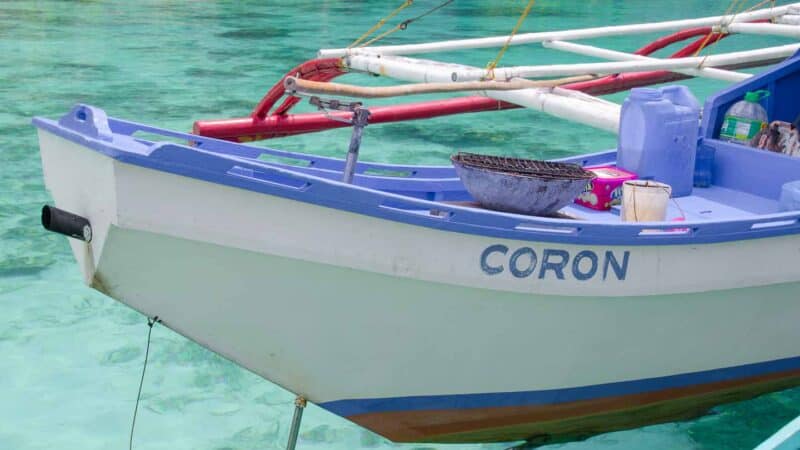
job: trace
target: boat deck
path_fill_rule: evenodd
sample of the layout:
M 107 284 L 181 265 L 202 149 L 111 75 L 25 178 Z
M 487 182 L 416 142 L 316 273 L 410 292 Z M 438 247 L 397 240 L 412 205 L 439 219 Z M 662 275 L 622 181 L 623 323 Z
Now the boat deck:
M 354 180 L 355 185 L 425 200 L 442 201 L 446 204 L 480 208 L 465 189 L 452 166 L 414 166 L 359 163 Z M 741 190 L 716 185 L 703 188 L 694 188 L 691 195 L 672 199 L 668 205 L 666 221 L 711 222 L 752 218 L 781 212 L 777 200 Z M 245 158 L 255 162 L 267 162 L 278 167 L 332 180 L 340 180 L 343 167 L 343 160 L 255 147 L 257 155 L 249 155 Z M 599 211 L 576 204 L 571 204 L 561 209 L 558 217 L 602 223 L 620 222 L 620 206 L 616 205 L 607 211 Z M 589 167 L 614 165 L 616 150 L 603 152 L 560 160 Z M 754 154 L 762 153 L 765 158 L 780 156 L 754 150 Z M 207 151 L 213 147 L 228 152 L 227 148 L 212 146 L 204 146 Z M 741 151 L 751 151 L 742 147 Z
M 748 193 L 718 186 L 711 186 L 706 188 L 694 188 L 692 195 L 672 199 L 668 205 L 666 221 L 718 221 L 760 216 L 779 212 L 778 201 Z M 608 211 L 599 211 L 575 204 L 564 207 L 561 212 L 573 218 L 601 222 L 620 222 L 620 205 L 614 206 Z
M 441 201 L 448 206 L 456 205 L 482 209 L 466 191 L 452 166 L 411 166 L 368 163 L 358 163 L 354 184 L 363 187 L 425 200 Z M 666 221 L 715 222 L 759 217 L 780 212 L 777 198 L 769 198 L 740 190 L 716 185 L 703 188 L 694 188 L 691 195 L 672 199 L 668 205 Z M 257 153 L 245 156 L 249 161 L 262 163 L 267 162 L 274 166 L 332 180 L 340 180 L 344 162 L 336 159 L 250 146 Z M 570 204 L 560 210 L 558 217 L 592 222 L 607 223 L 620 222 L 620 206 L 616 205 L 607 211 L 599 211 L 576 204 Z M 613 165 L 615 158 L 615 149 L 606 152 L 561 159 L 589 167 L 594 166 Z M 210 145 L 203 146 L 207 150 L 215 149 L 227 153 L 231 150 L 226 142 L 221 147 Z M 775 156 L 764 153 L 765 158 Z
M 425 200 L 441 201 L 449 206 L 455 205 L 480 208 L 465 189 L 452 166 L 410 166 L 360 162 L 357 167 L 353 183 L 358 186 Z M 779 213 L 777 198 L 768 198 L 740 190 L 713 185 L 705 188 L 694 188 L 691 195 L 672 199 L 668 205 L 666 221 L 682 221 L 693 222 L 733 220 Z M 267 163 L 273 166 L 331 180 L 340 180 L 344 164 L 342 160 L 279 150 L 204 139 L 202 149 L 239 157 L 254 163 Z M 576 204 L 571 204 L 560 210 L 559 217 L 593 222 L 608 223 L 620 222 L 620 205 L 615 206 L 607 211 L 599 211 Z M 562 159 L 561 161 L 577 163 L 588 167 L 614 164 L 615 150 L 605 152 Z

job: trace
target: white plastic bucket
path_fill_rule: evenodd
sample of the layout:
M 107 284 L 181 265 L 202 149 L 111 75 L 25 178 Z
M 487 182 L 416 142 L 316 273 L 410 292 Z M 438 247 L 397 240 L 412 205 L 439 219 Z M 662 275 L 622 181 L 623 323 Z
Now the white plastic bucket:
M 624 182 L 623 186 L 622 205 L 621 217 L 623 222 L 653 222 L 664 221 L 666 218 L 667 206 L 671 195 L 672 189 L 670 185 L 653 181 L 645 180 L 630 180 Z

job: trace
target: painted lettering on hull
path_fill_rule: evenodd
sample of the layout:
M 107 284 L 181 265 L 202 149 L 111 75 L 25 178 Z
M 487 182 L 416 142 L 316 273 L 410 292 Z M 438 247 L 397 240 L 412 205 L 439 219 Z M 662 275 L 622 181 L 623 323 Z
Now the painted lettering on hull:
M 596 252 L 592 250 L 582 250 L 573 254 L 566 250 L 560 249 L 543 249 L 537 250 L 531 247 L 522 247 L 512 250 L 503 244 L 495 244 L 486 248 L 480 255 L 480 267 L 485 274 L 493 276 L 506 272 L 517 278 L 556 279 L 560 280 L 573 279 L 579 281 L 585 281 L 593 279 L 625 281 L 627 275 L 630 251 L 616 252 L 608 250 L 604 252 Z

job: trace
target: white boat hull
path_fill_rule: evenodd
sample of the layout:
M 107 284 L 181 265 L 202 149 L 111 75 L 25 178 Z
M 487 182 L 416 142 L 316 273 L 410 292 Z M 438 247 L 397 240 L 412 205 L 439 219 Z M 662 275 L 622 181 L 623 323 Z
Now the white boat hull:
M 800 235 L 695 245 L 586 246 L 511 240 L 438 230 L 312 205 L 122 163 L 42 130 L 40 141 L 46 182 L 58 207 L 89 218 L 95 235 L 91 243 L 70 240 L 88 284 L 148 316 L 158 316 L 165 325 L 286 388 L 393 439 L 403 441 L 473 441 L 567 432 L 574 417 L 614 413 L 669 401 L 665 396 L 625 403 L 625 395 L 644 395 L 635 389 L 604 398 L 608 405 L 549 416 L 539 410 L 496 414 L 505 404 L 477 403 L 465 408 L 420 405 L 489 394 L 558 392 L 698 374 L 696 382 L 652 381 L 652 392 L 696 387 L 693 411 L 719 401 L 796 383 L 799 369 L 759 372 L 761 365 L 797 360 L 800 340 L 797 261 L 800 256 Z M 713 371 L 752 365 L 751 376 L 742 375 L 720 388 Z M 381 400 L 410 402 L 397 411 L 368 409 Z M 737 380 L 753 380 L 754 389 L 731 395 Z M 556 426 L 537 426 L 532 418 L 539 414 Z M 641 419 L 629 414 L 617 427 L 629 426 Z M 690 401 L 690 391 L 672 396 Z M 655 415 L 655 419 L 681 416 L 676 413 Z

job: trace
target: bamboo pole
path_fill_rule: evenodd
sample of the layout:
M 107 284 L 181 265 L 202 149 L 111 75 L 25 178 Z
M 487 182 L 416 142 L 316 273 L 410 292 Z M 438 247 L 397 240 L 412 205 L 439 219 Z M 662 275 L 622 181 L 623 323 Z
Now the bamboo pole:
M 714 27 L 715 31 L 726 31 L 730 33 L 755 34 L 760 35 L 771 35 L 788 37 L 796 39 L 800 39 L 800 26 L 795 25 L 781 24 L 749 23 L 735 23 L 724 27 Z
M 320 82 L 305 80 L 295 77 L 287 77 L 284 82 L 284 87 L 288 93 L 298 92 L 308 94 L 338 96 L 362 98 L 380 98 L 440 93 L 472 91 L 496 91 L 517 90 L 535 88 L 551 88 L 571 83 L 587 81 L 596 78 L 590 75 L 586 75 L 558 79 L 534 81 L 523 79 L 515 79 L 508 81 L 488 81 L 421 83 L 382 87 L 367 87 L 329 82 Z
M 651 71 L 656 70 L 670 70 L 709 67 L 774 59 L 778 57 L 789 57 L 800 49 L 800 44 L 786 45 L 753 50 L 706 56 L 666 59 L 655 59 L 630 61 L 532 66 L 520 66 L 494 69 L 494 75 L 496 79 L 529 78 L 538 78 L 584 74 L 604 74 Z M 454 71 L 451 75 L 452 81 L 468 81 L 481 79 L 487 75 L 486 69 L 475 69 Z M 381 59 L 389 58 L 385 56 Z
M 542 42 L 548 40 L 572 40 L 667 31 L 704 26 L 725 25 L 736 22 L 747 22 L 756 20 L 771 19 L 784 15 L 793 8 L 800 7 L 800 2 L 792 4 L 733 15 L 649 23 L 546 32 L 540 32 L 519 34 L 514 37 L 509 45 L 517 45 Z M 388 55 L 415 54 L 450 51 L 464 49 L 502 47 L 506 42 L 509 36 L 492 37 L 434 42 L 418 44 L 387 46 L 379 46 L 355 49 L 323 49 L 318 52 L 320 58 L 340 57 L 352 54 L 369 53 Z
M 755 62 L 771 62 L 790 56 L 800 48 L 800 43 L 776 47 L 715 55 L 685 58 L 659 59 L 599 63 L 526 66 L 494 69 L 495 79 L 504 79 L 536 77 L 548 77 L 608 73 L 616 73 L 661 70 L 699 69 L 699 67 L 737 65 Z M 348 56 L 345 60 L 345 65 L 352 70 L 387 76 L 401 80 L 430 83 L 435 82 L 460 82 L 480 80 L 487 75 L 486 70 L 468 66 L 400 56 L 359 54 Z
M 483 94 L 492 98 L 516 104 L 539 111 L 567 120 L 579 123 L 614 133 L 619 133 L 619 125 L 621 106 L 617 104 L 600 99 L 575 91 L 571 91 L 561 88 L 553 88 L 553 90 L 531 89 L 516 91 L 484 91 Z
M 624 61 L 660 61 L 660 59 L 639 55 L 580 44 L 562 41 L 546 41 L 541 44 L 547 48 L 611 60 Z M 730 82 L 739 82 L 751 77 L 751 74 L 741 73 L 733 71 L 711 68 L 703 68 L 701 69 L 692 68 L 678 69 L 674 71 L 693 76 L 717 79 Z
M 552 88 L 527 89 L 507 91 L 483 90 L 476 93 L 492 98 L 509 102 L 540 111 L 568 120 L 581 123 L 611 132 L 618 133 L 620 106 L 582 93 L 556 87 Z M 394 56 L 380 57 L 372 55 L 353 55 L 347 58 L 346 64 L 349 69 L 377 74 L 412 82 L 450 82 L 453 69 L 475 69 L 471 67 Z
M 777 24 L 796 25 L 800 25 L 800 6 L 791 6 L 787 12 L 783 15 L 775 18 L 771 21 Z

